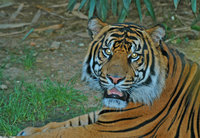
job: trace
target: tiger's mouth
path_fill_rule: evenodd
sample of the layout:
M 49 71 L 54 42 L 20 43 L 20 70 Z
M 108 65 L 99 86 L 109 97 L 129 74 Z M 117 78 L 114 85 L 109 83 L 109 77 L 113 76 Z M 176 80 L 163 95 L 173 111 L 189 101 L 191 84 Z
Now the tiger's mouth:
M 125 108 L 128 102 L 128 99 L 129 95 L 125 92 L 123 92 L 114 87 L 114 88 L 106 90 L 105 90 L 103 98 L 103 102 L 106 107 L 115 108 Z
M 108 90 L 104 92 L 104 98 L 110 98 L 119 99 L 125 101 L 126 101 L 127 97 L 127 94 L 124 92 L 119 91 L 118 89 L 114 87 L 115 88 L 109 89 Z

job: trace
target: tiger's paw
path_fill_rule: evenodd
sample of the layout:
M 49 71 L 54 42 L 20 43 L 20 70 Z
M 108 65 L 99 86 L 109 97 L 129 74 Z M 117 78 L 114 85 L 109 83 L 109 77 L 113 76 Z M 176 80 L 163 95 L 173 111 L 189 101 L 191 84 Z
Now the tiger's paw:
M 26 136 L 34 134 L 39 132 L 38 129 L 39 128 L 30 127 L 28 127 L 18 133 L 17 136 Z

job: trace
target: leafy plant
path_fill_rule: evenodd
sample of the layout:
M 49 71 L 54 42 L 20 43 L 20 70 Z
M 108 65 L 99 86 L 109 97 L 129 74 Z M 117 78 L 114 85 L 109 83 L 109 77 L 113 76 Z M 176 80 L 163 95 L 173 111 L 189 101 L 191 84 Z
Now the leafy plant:
M 156 20 L 156 16 L 155 15 L 153 6 L 151 0 L 80 0 L 80 5 L 78 9 L 79 10 L 83 9 L 83 7 L 86 7 L 86 9 L 88 12 L 88 18 L 91 18 L 94 14 L 99 17 L 104 21 L 106 20 L 108 12 L 111 12 L 114 16 L 118 16 L 118 22 L 123 22 L 128 15 L 129 14 L 129 10 L 131 3 L 133 3 L 135 4 L 139 15 L 140 21 L 142 21 L 142 12 L 141 5 L 143 4 L 146 6 L 147 10 L 154 21 Z M 77 0 L 69 0 L 69 3 L 67 9 L 70 11 L 72 11 L 77 2 Z M 190 0 L 191 4 L 192 11 L 195 13 L 196 13 L 197 5 L 197 1 L 195 0 Z M 178 7 L 178 3 L 179 5 L 180 0 L 173 0 L 173 2 L 176 10 Z
M 191 2 L 191 7 L 193 12 L 196 13 L 196 12 L 197 6 L 196 8 L 197 1 L 195 0 L 190 0 Z M 173 0 L 175 8 L 176 10 L 178 6 L 178 5 L 180 1 L 181 0 Z
M 200 31 L 200 26 L 196 24 L 200 21 L 200 12 L 197 17 L 192 23 L 191 25 L 191 29 L 198 31 Z
M 28 70 L 32 68 L 36 60 L 36 55 L 35 57 L 36 53 L 33 49 L 25 49 L 24 52 L 24 54 L 21 58 L 21 60 L 26 70 L 27 69 Z
M 2 63 L 2 65 L 0 65 L 0 86 L 2 83 L 2 79 L 4 78 L 3 74 L 4 68 L 5 70 L 6 63 Z
M 129 10 L 131 3 L 135 3 L 136 7 L 137 7 L 140 20 L 141 21 L 142 21 L 142 17 L 141 2 L 140 0 L 81 0 L 78 10 L 80 10 L 85 6 L 88 11 L 88 18 L 91 18 L 94 14 L 94 13 L 104 21 L 106 20 L 108 12 L 113 12 L 111 13 L 115 16 L 118 16 L 118 22 L 123 22 L 128 15 L 129 14 Z M 155 21 L 156 19 L 152 4 L 150 0 L 144 0 L 144 3 L 153 20 Z M 77 0 L 70 0 L 67 9 L 70 11 L 72 11 L 74 7 L 77 2 Z

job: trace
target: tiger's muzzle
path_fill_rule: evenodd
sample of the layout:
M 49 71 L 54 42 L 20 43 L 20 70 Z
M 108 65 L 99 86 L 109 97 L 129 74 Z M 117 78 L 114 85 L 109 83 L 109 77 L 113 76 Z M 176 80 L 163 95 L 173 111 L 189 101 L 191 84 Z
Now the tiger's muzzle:
M 107 75 L 107 77 L 105 78 L 109 79 L 109 80 L 111 84 L 109 88 L 108 88 L 104 91 L 103 100 L 104 105 L 108 107 L 115 108 L 122 108 L 126 107 L 127 103 L 128 103 L 129 95 L 128 93 L 124 91 L 124 92 L 120 89 L 119 85 L 121 81 L 122 82 L 122 84 L 125 79 L 125 77 L 121 77 L 117 76 Z

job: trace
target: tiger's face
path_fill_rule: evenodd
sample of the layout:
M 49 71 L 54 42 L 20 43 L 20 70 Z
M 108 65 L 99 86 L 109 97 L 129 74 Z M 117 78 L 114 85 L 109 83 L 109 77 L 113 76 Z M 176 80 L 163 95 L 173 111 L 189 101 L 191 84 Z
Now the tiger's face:
M 103 97 L 103 102 L 105 106 L 113 108 L 124 108 L 129 101 L 138 102 L 146 104 L 152 103 L 155 98 L 159 97 L 160 93 L 161 93 L 164 86 L 165 72 L 164 66 L 162 65 L 162 61 L 159 50 L 155 48 L 159 43 L 163 36 L 163 30 L 160 26 L 154 29 L 146 30 L 143 28 L 134 24 L 127 23 L 121 24 L 109 25 L 102 22 L 98 18 L 94 18 L 89 21 L 88 28 L 91 33 L 93 40 L 91 43 L 83 65 L 82 79 L 88 81 L 91 87 L 95 89 L 99 89 L 104 92 Z

